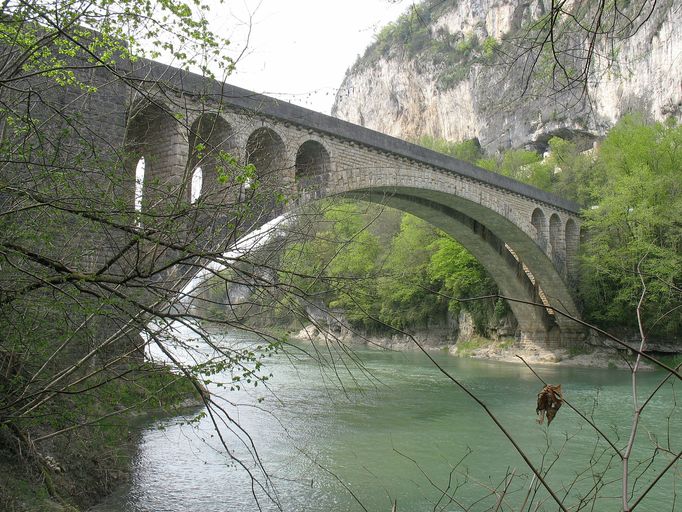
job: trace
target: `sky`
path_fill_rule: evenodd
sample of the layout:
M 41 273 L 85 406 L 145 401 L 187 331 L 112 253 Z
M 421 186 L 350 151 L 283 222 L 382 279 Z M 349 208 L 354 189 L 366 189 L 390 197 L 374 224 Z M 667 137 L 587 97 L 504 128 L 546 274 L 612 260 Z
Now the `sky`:
M 226 0 L 223 4 L 212 7 L 213 29 L 231 40 L 230 52 L 233 57 L 243 52 L 236 65 L 236 71 L 227 77 L 227 82 L 253 91 L 270 95 L 326 114 L 330 112 L 336 92 L 343 79 L 345 72 L 372 41 L 375 33 L 384 25 L 394 20 L 413 3 L 408 0 Z

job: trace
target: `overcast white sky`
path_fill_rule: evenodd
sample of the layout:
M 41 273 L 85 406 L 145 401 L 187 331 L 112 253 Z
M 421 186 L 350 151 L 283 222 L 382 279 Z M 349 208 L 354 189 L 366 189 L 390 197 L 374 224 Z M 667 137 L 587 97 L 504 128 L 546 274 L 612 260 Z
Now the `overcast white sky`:
M 413 3 L 408 0 L 225 0 L 224 4 L 213 8 L 214 29 L 232 40 L 232 52 L 239 52 L 245 47 L 250 16 L 251 32 L 247 49 L 237 65 L 237 70 L 227 78 L 227 82 L 250 90 L 275 96 L 323 113 L 329 113 L 337 90 L 346 70 L 373 40 L 373 35 L 385 24 L 395 19 Z

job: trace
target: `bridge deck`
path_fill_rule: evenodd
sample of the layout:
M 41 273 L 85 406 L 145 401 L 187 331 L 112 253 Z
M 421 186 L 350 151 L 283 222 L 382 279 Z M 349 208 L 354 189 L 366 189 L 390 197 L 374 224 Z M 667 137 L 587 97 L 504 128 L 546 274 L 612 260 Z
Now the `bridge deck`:
M 136 69 L 133 74 L 146 80 L 157 79 L 174 88 L 180 93 L 198 95 L 209 98 L 214 98 L 217 103 L 287 122 L 414 161 L 467 177 L 476 181 L 562 209 L 577 215 L 580 209 L 578 204 L 523 183 L 412 143 L 293 104 L 196 74 L 150 61 L 145 61 L 142 67 Z

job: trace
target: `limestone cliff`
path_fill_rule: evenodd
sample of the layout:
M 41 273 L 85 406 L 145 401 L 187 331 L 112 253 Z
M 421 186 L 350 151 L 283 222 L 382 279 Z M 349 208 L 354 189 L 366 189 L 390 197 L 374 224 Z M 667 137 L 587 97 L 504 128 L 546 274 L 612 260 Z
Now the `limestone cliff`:
M 477 138 L 487 152 L 528 145 L 541 149 L 552 134 L 568 135 L 581 134 L 588 138 L 601 135 L 625 113 L 636 111 L 655 119 L 682 118 L 682 2 L 675 0 L 659 1 L 651 16 L 640 27 L 630 27 L 627 36 L 604 40 L 597 50 L 586 96 L 577 85 L 556 93 L 535 82 L 522 94 L 526 84 L 520 62 L 510 67 L 509 59 L 526 30 L 548 13 L 548 0 L 429 0 L 379 33 L 376 41 L 347 73 L 337 95 L 332 115 L 386 133 L 408 139 L 426 134 L 451 140 Z

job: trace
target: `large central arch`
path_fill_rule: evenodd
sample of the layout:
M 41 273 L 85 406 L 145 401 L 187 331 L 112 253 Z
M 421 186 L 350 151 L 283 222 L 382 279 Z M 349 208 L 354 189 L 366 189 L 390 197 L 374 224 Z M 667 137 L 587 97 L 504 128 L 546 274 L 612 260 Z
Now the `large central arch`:
M 507 245 L 485 226 L 458 211 L 433 201 L 419 197 L 414 191 L 385 191 L 372 190 L 352 192 L 342 195 L 356 199 L 383 204 L 414 215 L 441 229 L 464 246 L 483 266 L 496 283 L 503 296 L 520 300 L 508 302 L 520 328 L 522 340 L 552 344 L 558 343 L 567 338 L 559 326 L 560 320 L 554 312 L 533 304 L 542 304 L 544 300 L 549 305 L 541 291 L 533 282 L 523 264 L 515 258 Z
M 567 281 L 566 244 L 576 245 L 577 229 L 572 217 L 562 221 L 556 212 L 548 220 L 540 207 L 534 208 L 527 221 L 528 229 L 535 237 L 519 227 L 519 219 L 513 220 L 482 203 L 452 192 L 458 188 L 456 183 L 449 183 L 453 178 L 439 172 L 421 169 L 417 177 L 407 169 L 394 168 L 371 172 L 353 166 L 343 170 L 319 174 L 312 181 L 310 171 L 306 172 L 306 180 L 299 182 L 297 207 L 326 197 L 341 196 L 387 205 L 412 214 L 443 230 L 459 242 L 473 254 L 496 282 L 502 295 L 511 299 L 509 304 L 518 322 L 521 340 L 555 346 L 583 342 L 585 329 L 572 319 L 581 317 Z

